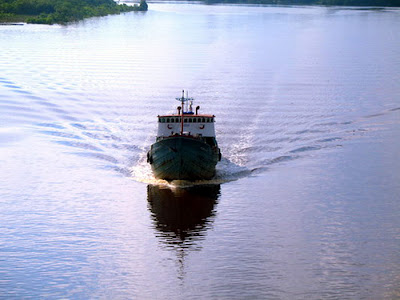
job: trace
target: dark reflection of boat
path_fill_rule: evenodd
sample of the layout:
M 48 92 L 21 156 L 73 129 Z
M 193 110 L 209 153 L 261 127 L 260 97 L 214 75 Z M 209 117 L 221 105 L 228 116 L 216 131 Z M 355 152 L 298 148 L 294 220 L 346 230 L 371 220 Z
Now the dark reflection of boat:
M 152 185 L 148 185 L 148 196 L 149 208 L 152 213 L 154 221 L 155 227 L 160 234 L 161 241 L 165 244 L 171 247 L 187 248 L 195 246 L 197 241 L 201 240 L 204 236 L 206 230 L 210 225 L 220 191 L 220 185 L 201 185 L 184 188 L 177 188 L 171 189 L 167 187 Z

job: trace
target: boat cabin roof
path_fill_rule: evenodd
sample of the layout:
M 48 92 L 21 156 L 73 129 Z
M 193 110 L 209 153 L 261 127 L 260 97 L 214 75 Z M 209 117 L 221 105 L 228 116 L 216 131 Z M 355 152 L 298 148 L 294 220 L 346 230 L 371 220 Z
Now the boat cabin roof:
M 199 117 L 210 118 L 214 118 L 215 116 L 216 115 L 204 114 L 190 114 L 184 113 L 183 117 Z M 164 117 L 181 117 L 181 114 L 170 114 L 168 115 L 160 115 L 156 116 L 159 118 Z

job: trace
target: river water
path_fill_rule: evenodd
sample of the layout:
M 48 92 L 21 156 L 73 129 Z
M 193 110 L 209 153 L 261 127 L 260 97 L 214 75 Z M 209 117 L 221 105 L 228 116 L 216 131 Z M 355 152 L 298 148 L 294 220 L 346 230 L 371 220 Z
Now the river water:
M 0 298 L 150 299 L 400 299 L 400 25 L 400 9 L 358 9 L 352 8 L 243 6 L 176 3 L 150 3 L 150 11 L 95 18 L 64 26 L 52 25 L 0 26 Z M 154 179 L 145 160 L 146 152 L 156 135 L 156 116 L 174 110 L 182 89 L 188 90 L 203 113 L 216 114 L 216 135 L 224 157 L 218 165 L 216 178 L 208 182 L 186 183 L 168 183 Z

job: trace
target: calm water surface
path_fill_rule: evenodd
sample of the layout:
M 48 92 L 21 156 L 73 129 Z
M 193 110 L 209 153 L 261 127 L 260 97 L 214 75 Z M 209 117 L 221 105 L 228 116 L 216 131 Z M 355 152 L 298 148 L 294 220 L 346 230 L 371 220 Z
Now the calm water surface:
M 400 23 L 400 9 L 373 10 L 314 7 L 206 6 L 199 4 L 151 3 L 149 12 L 95 18 L 65 26 L 0 26 L 0 298 L 31 299 L 48 298 L 103 299 L 400 299 Z M 174 110 L 178 103 L 174 99 L 183 88 L 197 99 L 202 111 L 217 115 L 217 136 L 223 155 L 215 180 L 198 183 L 167 183 L 153 179 L 144 156 L 156 133 L 156 115 Z

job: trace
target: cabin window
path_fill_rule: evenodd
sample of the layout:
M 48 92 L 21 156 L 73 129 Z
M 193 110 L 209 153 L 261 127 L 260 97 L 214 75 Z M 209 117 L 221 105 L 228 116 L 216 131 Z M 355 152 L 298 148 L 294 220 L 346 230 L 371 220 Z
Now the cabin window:
M 197 123 L 197 118 L 193 118 L 193 122 L 196 123 Z
M 189 123 L 192 123 L 192 118 L 189 118 Z
M 204 123 L 205 122 L 205 118 L 202 118 L 202 122 Z
M 181 121 L 179 119 L 181 118 L 175 118 L 175 122 L 178 123 Z
M 184 123 L 187 123 L 188 120 L 186 119 L 188 118 L 184 118 Z

